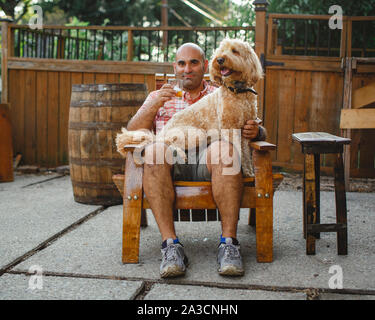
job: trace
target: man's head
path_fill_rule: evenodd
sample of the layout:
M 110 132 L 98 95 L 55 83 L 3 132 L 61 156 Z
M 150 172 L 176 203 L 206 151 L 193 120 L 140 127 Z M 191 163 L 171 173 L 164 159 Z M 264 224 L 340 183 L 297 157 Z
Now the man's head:
M 176 77 L 181 77 L 184 81 L 184 87 L 187 91 L 197 89 L 201 85 L 205 72 L 207 72 L 208 62 L 205 57 L 204 51 L 197 45 L 193 43 L 184 43 L 177 51 L 176 56 L 176 60 L 173 64 Z

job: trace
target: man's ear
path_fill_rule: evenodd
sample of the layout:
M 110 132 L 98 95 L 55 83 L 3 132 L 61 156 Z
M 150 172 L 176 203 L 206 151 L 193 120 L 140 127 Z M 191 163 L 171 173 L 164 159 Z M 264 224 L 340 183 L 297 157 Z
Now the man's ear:
M 173 62 L 174 74 L 176 74 L 176 62 Z

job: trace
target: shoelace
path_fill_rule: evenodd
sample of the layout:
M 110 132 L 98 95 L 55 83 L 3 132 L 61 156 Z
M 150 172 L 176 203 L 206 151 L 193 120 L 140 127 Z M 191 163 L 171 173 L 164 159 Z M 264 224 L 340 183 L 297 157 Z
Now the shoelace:
M 164 253 L 165 256 L 167 261 L 177 261 L 177 250 L 175 245 L 171 245 L 169 246 L 168 246 L 166 251 Z
M 236 258 L 240 256 L 239 251 L 234 245 L 226 244 L 224 248 L 224 259 L 227 260 L 227 259 L 232 257 Z

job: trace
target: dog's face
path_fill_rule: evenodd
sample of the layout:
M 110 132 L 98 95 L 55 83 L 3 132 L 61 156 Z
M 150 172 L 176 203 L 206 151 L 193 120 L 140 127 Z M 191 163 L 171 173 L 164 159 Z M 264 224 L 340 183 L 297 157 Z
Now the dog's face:
M 236 82 L 242 82 L 247 86 L 252 87 L 263 75 L 263 70 L 259 59 L 254 51 L 248 43 L 235 39 L 224 39 L 220 44 L 220 46 L 216 49 L 210 62 L 210 77 L 211 81 L 220 85 L 224 84 L 231 87 Z

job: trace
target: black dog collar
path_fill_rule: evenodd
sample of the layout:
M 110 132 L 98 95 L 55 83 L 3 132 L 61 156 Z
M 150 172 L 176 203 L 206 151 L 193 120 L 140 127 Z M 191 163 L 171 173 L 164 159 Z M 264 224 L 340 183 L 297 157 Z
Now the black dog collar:
M 232 82 L 234 86 L 233 87 L 229 86 L 226 86 L 228 89 L 235 93 L 235 94 L 240 93 L 250 92 L 256 95 L 258 95 L 256 91 L 254 89 L 245 86 L 245 82 L 239 81 L 234 81 Z
M 254 89 L 250 88 L 239 88 L 231 87 L 227 87 L 228 89 L 237 94 L 238 93 L 252 92 L 253 94 L 258 95 L 256 91 Z

